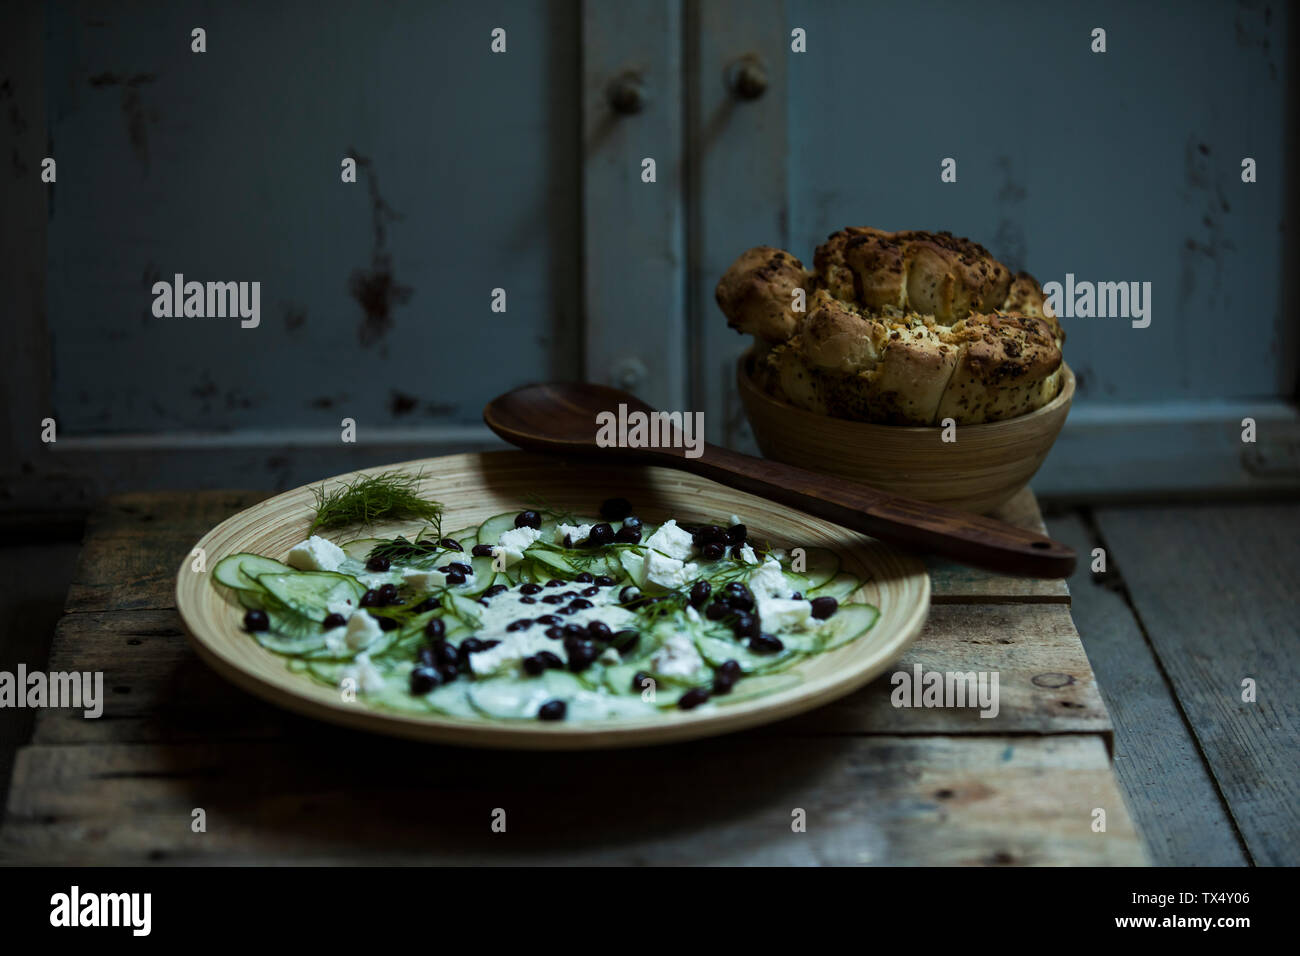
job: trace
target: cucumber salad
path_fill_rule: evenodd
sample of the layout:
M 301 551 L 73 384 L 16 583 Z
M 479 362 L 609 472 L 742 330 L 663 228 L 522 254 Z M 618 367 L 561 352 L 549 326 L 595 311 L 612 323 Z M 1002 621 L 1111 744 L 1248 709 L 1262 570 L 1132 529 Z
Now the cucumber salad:
M 669 708 L 717 707 L 798 684 L 789 667 L 807 656 L 835 649 L 867 633 L 879 614 L 871 604 L 844 602 L 863 582 L 841 569 L 835 554 L 822 548 L 786 551 L 754 539 L 735 515 L 724 525 L 642 521 L 625 498 L 604 501 L 598 518 L 583 518 L 550 509 L 510 512 L 446 536 L 434 525 L 411 538 L 362 538 L 338 544 L 314 534 L 290 551 L 285 562 L 247 552 L 226 557 L 214 567 L 214 579 L 231 590 L 244 609 L 243 628 L 265 648 L 286 657 L 289 669 L 350 692 L 370 706 L 407 713 L 487 719 L 597 721 L 647 717 Z

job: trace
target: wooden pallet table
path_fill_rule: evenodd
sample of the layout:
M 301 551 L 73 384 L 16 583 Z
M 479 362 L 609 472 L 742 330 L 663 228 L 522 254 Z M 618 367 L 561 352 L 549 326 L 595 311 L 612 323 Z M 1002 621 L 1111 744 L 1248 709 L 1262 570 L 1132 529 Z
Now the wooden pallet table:
M 301 719 L 244 693 L 205 667 L 188 645 L 173 603 L 174 571 L 206 529 L 264 496 L 258 492 L 125 494 L 106 500 L 90 519 L 79 564 L 51 650 L 49 670 L 103 671 L 106 701 L 102 718 L 86 720 L 79 711 L 49 710 L 39 713 L 31 742 L 17 757 L 0 847 L 3 862 L 55 864 L 207 863 L 1141 865 L 1147 858 L 1111 769 L 1112 726 L 1070 615 L 1070 596 L 1064 582 L 1008 578 L 934 560 L 931 620 L 897 669 L 998 672 L 1001 710 L 989 720 L 973 709 L 894 708 L 886 678 L 818 711 L 752 731 L 688 744 L 625 751 L 560 754 L 472 751 L 375 737 Z M 1044 528 L 1036 502 L 1027 490 L 1007 505 L 1000 516 L 1026 527 Z M 1093 828 L 1099 809 L 1105 812 L 1105 831 Z

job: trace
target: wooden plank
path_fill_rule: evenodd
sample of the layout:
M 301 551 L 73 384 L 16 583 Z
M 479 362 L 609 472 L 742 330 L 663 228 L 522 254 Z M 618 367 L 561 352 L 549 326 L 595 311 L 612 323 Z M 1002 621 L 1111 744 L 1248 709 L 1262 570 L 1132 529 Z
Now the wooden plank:
M 426 747 L 339 732 L 282 743 L 196 743 L 172 746 L 29 747 L 20 756 L 0 846 L 4 862 L 56 864 L 131 863 L 710 864 L 1135 865 L 1145 861 L 1098 737 L 1006 738 L 882 737 L 776 741 L 748 734 L 654 750 L 571 754 L 501 753 Z M 1106 833 L 1091 831 L 1094 808 L 1107 811 Z M 206 833 L 190 829 L 196 807 L 206 812 Z M 797 809 L 806 813 L 806 832 L 793 832 L 792 820 Z M 504 809 L 506 832 L 492 832 L 493 812 Z
M 926 564 L 932 579 L 932 602 L 936 604 L 962 604 L 992 602 L 1056 603 L 1069 604 L 1070 592 L 1064 581 L 1006 575 L 974 568 L 936 557 L 926 557 Z M 1019 527 L 1045 533 L 1046 529 L 1035 496 L 1029 488 L 1025 488 L 990 515 Z
M 1090 554 L 1097 541 L 1076 512 L 1048 520 L 1051 535 L 1075 548 L 1083 558 L 1070 583 L 1073 596 L 1072 615 L 1092 667 L 1101 696 L 1114 722 L 1114 764 L 1118 782 L 1156 866 L 1234 866 L 1249 863 L 1235 828 L 1192 734 L 1151 649 L 1123 594 L 1116 575 L 1092 575 Z
M 586 379 L 628 389 L 653 405 L 669 410 L 687 410 L 685 358 L 687 344 L 683 295 L 685 262 L 684 191 L 681 110 L 681 0 L 641 0 L 616 4 L 588 0 L 582 4 L 583 251 Z M 645 98 L 640 112 L 621 114 L 609 102 L 610 85 L 628 71 L 640 75 Z M 643 182 L 644 159 L 655 160 L 655 182 Z
M 1295 650 L 1300 643 L 1300 623 L 1296 615 L 1296 569 L 1300 564 L 1300 504 L 1245 504 L 1214 507 L 1138 507 L 1102 509 L 1095 516 L 1102 540 L 1129 592 L 1140 621 L 1170 681 L 1253 860 L 1260 865 L 1297 865 L 1300 857 L 1300 701 L 1295 692 L 1300 672 Z M 1241 683 L 1249 677 L 1258 683 L 1258 702 L 1243 702 Z
M 200 492 L 145 492 L 108 497 L 88 520 L 84 552 L 68 594 L 68 611 L 93 611 L 158 609 L 174 607 L 174 579 L 177 568 L 203 533 L 222 520 L 266 497 L 266 492 L 225 490 Z M 926 561 L 932 577 L 932 600 L 935 604 L 995 602 L 1069 603 L 1069 592 L 1063 581 L 1007 576 L 933 558 Z M 1045 530 L 1033 494 L 1027 488 L 994 515 L 1026 529 Z
M 1110 732 L 1111 726 L 1067 611 L 1058 605 L 937 607 L 916 643 L 892 670 L 912 673 L 915 666 L 939 672 L 998 672 L 1000 710 L 995 718 L 980 718 L 977 710 L 948 708 L 894 708 L 889 699 L 893 689 L 887 676 L 830 705 L 765 730 L 768 734 L 915 733 L 977 734 Z M 51 709 L 39 713 L 34 740 L 44 743 L 107 742 L 299 735 L 303 720 L 256 701 L 203 666 L 188 646 L 175 610 L 141 610 L 67 615 L 60 623 L 51 652 L 51 669 L 103 671 L 107 698 L 103 718 L 87 720 L 74 711 Z

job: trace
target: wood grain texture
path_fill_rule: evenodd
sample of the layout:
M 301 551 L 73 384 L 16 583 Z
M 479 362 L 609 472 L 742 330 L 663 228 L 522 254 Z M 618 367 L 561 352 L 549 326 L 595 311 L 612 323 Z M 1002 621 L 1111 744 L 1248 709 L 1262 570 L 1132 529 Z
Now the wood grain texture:
M 919 633 L 929 609 L 929 580 L 920 562 L 866 537 L 731 488 L 672 469 L 607 465 L 511 452 L 449 456 L 396 464 L 328 479 L 327 487 L 350 482 L 361 474 L 395 471 L 421 475 L 420 494 L 442 502 L 446 529 L 475 525 L 495 514 L 522 509 L 534 495 L 558 507 L 589 513 L 605 498 L 618 493 L 633 501 L 639 515 L 649 520 L 713 521 L 733 513 L 742 515 L 752 534 L 782 546 L 826 547 L 835 550 L 843 568 L 865 582 L 855 597 L 879 607 L 880 616 L 868 634 L 835 650 L 803 658 L 784 672 L 800 679 L 797 684 L 763 696 L 684 711 L 668 710 L 651 717 L 599 722 L 498 721 L 385 712 L 345 698 L 336 690 L 287 671 L 284 658 L 263 649 L 241 629 L 243 608 L 186 558 L 177 572 L 177 605 L 196 651 L 212 667 L 243 688 L 290 710 L 344 725 L 420 739 L 472 746 L 547 748 L 626 747 L 668 742 L 733 731 L 797 714 L 845 695 L 883 672 Z M 314 487 L 305 487 L 273 497 L 223 522 L 200 540 L 209 570 L 230 553 L 252 552 L 282 559 L 305 536 L 314 512 Z M 378 523 L 368 532 L 379 536 L 418 533 L 420 522 Z
M 1114 722 L 1114 763 L 1116 776 L 1155 866 L 1238 866 L 1249 862 L 1226 808 L 1175 697 L 1122 592 L 1118 571 L 1094 576 L 1085 559 L 1069 582 L 1073 594 L 1072 613 L 1105 705 Z M 1096 543 L 1089 529 L 1075 513 L 1049 519 L 1053 534 L 1070 543 L 1082 555 L 1087 556 Z
M 1104 546 L 1122 562 L 1117 567 L 1130 592 L 1141 623 L 1175 691 L 1253 860 L 1260 865 L 1295 865 L 1300 862 L 1300 703 L 1294 688 L 1300 683 L 1300 622 L 1294 610 L 1300 551 L 1300 504 L 1242 505 L 1213 508 L 1151 507 L 1100 509 L 1095 516 Z M 1259 691 L 1256 703 L 1243 703 L 1241 683 L 1253 677 Z
M 674 422 L 626 391 L 591 383 L 552 383 L 522 386 L 495 398 L 484 409 L 484 421 L 496 434 L 517 447 L 538 453 L 583 457 L 595 462 L 626 462 L 676 468 L 819 517 L 898 546 L 1012 574 L 1065 578 L 1074 568 L 1075 554 L 1054 541 L 993 519 L 873 487 L 837 475 L 746 455 L 701 441 L 694 420 L 679 418 Z M 640 438 L 633 444 L 634 419 L 640 422 Z
M 892 737 L 772 740 L 752 734 L 679 745 L 669 752 L 514 753 L 438 748 L 335 730 L 288 743 L 247 742 L 28 748 L 20 755 L 0 852 L 3 862 L 59 864 L 138 863 L 705 864 L 1136 865 L 1145 860 L 1110 772 L 1104 746 L 1097 737 L 1000 738 Z M 1090 831 L 1093 809 L 1107 809 L 1107 832 Z M 206 812 L 207 832 L 190 830 L 195 807 Z M 489 829 L 496 809 L 505 811 L 505 833 Z M 806 812 L 806 832 L 791 832 L 796 809 Z M 582 799 L 575 799 L 574 780 L 582 780 Z
M 853 421 L 813 413 L 767 395 L 755 385 L 748 372 L 752 351 L 738 361 L 736 374 L 740 395 L 759 446 L 766 458 L 852 479 L 867 485 L 947 507 L 982 513 L 989 512 L 1024 488 L 1046 458 L 1066 419 L 1075 388 L 1075 376 L 1063 363 L 1061 390 L 1051 402 L 1028 414 L 998 422 L 959 426 L 954 443 L 941 441 L 942 428 L 882 425 Z

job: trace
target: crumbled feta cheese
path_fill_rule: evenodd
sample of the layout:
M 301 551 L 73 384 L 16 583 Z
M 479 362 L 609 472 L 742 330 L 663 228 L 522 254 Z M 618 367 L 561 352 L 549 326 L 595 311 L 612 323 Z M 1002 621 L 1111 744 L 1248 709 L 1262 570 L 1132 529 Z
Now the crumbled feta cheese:
M 692 535 L 678 527 L 674 519 L 670 519 L 660 526 L 655 532 L 645 543 L 647 548 L 653 551 L 661 552 L 670 558 L 684 560 L 691 555 L 693 548 Z
M 342 549 L 326 539 L 314 535 L 295 547 L 288 553 L 287 564 L 296 569 L 306 571 L 336 571 L 341 563 L 347 558 Z
M 369 613 L 356 613 L 349 619 L 346 629 L 346 643 L 352 650 L 360 650 L 370 645 L 382 632 L 377 620 Z
M 346 619 L 350 617 L 355 610 L 355 606 L 349 601 L 336 601 L 327 603 L 327 612 L 331 614 L 339 614 Z
M 742 524 L 742 522 L 738 515 L 732 514 L 730 517 L 730 522 L 731 526 L 734 526 Z
M 792 590 L 789 586 L 779 563 L 769 556 L 748 579 L 747 584 L 751 591 L 757 598 L 788 597 L 792 594 Z
M 693 581 L 698 571 L 698 566 L 694 563 L 687 564 L 678 559 L 665 556 L 656 551 L 649 551 L 645 561 L 646 581 L 667 589 L 677 589 L 685 586 Z
M 332 629 L 323 633 L 323 638 L 327 649 L 336 656 L 342 656 L 346 650 L 346 643 L 347 627 L 344 625 Z
M 758 564 L 759 562 L 755 552 L 747 542 L 741 549 L 741 558 L 744 563 L 751 564 Z
M 506 566 L 510 566 L 523 560 L 525 550 L 541 537 L 541 531 L 527 526 L 509 529 L 500 535 L 497 546 L 494 550 L 494 556 L 499 553 L 504 554 Z
M 809 601 L 778 598 L 760 598 L 757 603 L 759 618 L 765 630 L 801 629 L 810 621 L 811 605 Z
M 409 587 L 418 592 L 429 591 L 442 586 L 445 582 L 445 576 L 434 570 L 406 570 L 402 574 L 404 583 Z
M 688 678 L 697 673 L 703 665 L 703 661 L 690 637 L 680 632 L 674 632 L 667 638 L 662 646 L 651 659 L 652 670 L 663 676 Z
M 555 543 L 563 545 L 567 535 L 573 545 L 588 537 L 593 526 L 589 524 L 583 524 L 576 526 L 562 523 L 556 528 L 554 539 Z
M 372 693 L 382 690 L 384 686 L 384 679 L 367 655 L 363 653 L 356 656 L 352 665 L 343 669 L 340 675 L 340 686 L 347 680 L 352 680 L 355 687 L 363 693 Z

